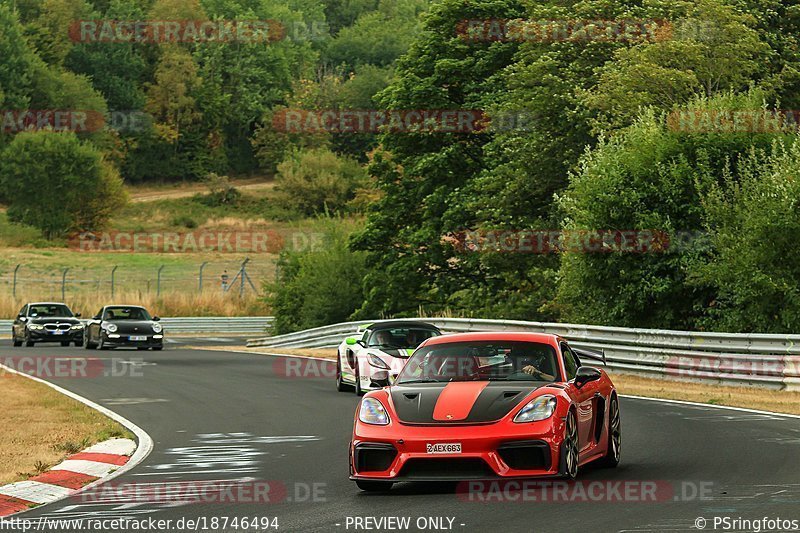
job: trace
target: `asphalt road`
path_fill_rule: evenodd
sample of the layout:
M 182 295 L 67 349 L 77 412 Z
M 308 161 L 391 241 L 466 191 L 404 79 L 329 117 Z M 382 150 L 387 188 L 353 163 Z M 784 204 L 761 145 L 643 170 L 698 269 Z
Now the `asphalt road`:
M 487 485 L 488 492 L 474 494 L 452 484 L 399 484 L 388 494 L 362 494 L 348 478 L 347 448 L 357 396 L 335 391 L 333 377 L 316 377 L 315 368 L 304 368 L 305 377 L 287 377 L 285 358 L 226 352 L 181 349 L 178 342 L 161 352 L 97 351 L 58 347 L 0 348 L 0 356 L 98 357 L 109 367 L 124 368 L 121 376 L 52 379 L 59 385 L 111 409 L 143 428 L 154 439 L 154 452 L 139 466 L 109 483 L 113 486 L 130 483 L 152 495 L 178 482 L 193 482 L 182 487 L 208 487 L 208 480 L 262 484 L 269 481 L 272 502 L 254 502 L 248 494 L 233 496 L 247 502 L 186 504 L 153 496 L 149 502 L 108 491 L 99 501 L 63 501 L 24 513 L 19 517 L 173 519 L 206 517 L 208 530 L 224 530 L 212 527 L 211 517 L 228 517 L 227 531 L 244 531 L 230 526 L 232 518 L 277 518 L 278 531 L 521 531 L 697 531 L 696 518 L 705 517 L 705 530 L 713 530 L 714 517 L 761 519 L 765 517 L 800 520 L 800 419 L 624 398 L 621 403 L 623 428 L 622 464 L 615 470 L 583 468 L 578 485 L 564 486 L 556 499 L 555 488 L 512 490 Z M 408 530 L 392 522 L 374 522 L 382 517 L 410 518 Z M 751 524 L 741 523 L 727 531 L 758 530 Z M 173 525 L 170 531 L 187 530 Z

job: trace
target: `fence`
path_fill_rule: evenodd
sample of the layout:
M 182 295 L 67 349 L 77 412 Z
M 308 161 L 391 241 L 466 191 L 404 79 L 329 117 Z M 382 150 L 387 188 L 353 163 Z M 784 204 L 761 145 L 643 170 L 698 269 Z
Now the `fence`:
M 54 269 L 49 264 L 21 263 L 9 265 L 0 272 L 0 293 L 18 300 L 53 300 L 64 301 L 73 296 L 100 295 L 113 299 L 116 295 L 133 293 L 159 295 L 176 292 L 199 294 L 214 292 L 241 296 L 258 292 L 257 285 L 263 279 L 270 279 L 274 274 L 275 264 L 271 261 L 251 261 L 247 258 L 225 261 L 188 261 L 178 258 L 169 263 L 160 264 L 150 258 L 137 262 L 126 262 L 92 265 L 94 261 L 91 253 L 83 254 L 84 261 L 78 262 L 73 266 Z
M 420 319 L 436 325 L 446 332 L 497 331 L 538 332 L 556 334 L 568 339 L 574 347 L 605 351 L 609 369 L 648 376 L 682 379 L 730 385 L 744 385 L 796 391 L 800 390 L 800 335 L 741 334 L 674 331 L 501 320 L 442 318 L 425 318 Z M 347 336 L 355 332 L 358 326 L 369 321 L 336 324 L 279 336 L 250 339 L 247 346 L 302 348 L 334 348 Z
M 256 334 L 265 332 L 272 325 L 273 317 L 163 317 L 160 322 L 168 335 L 175 333 L 203 333 L 226 334 Z M 10 332 L 12 320 L 0 320 L 0 331 Z

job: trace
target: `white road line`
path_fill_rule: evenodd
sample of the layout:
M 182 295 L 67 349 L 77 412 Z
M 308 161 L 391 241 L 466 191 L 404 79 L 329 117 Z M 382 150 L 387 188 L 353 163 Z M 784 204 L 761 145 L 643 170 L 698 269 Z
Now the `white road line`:
M 0 487 L 0 494 L 16 498 L 38 504 L 48 503 L 58 499 L 62 499 L 68 497 L 74 492 L 73 489 L 66 488 L 50 484 L 33 481 L 23 481 Z
M 712 409 L 722 409 L 750 413 L 766 415 L 795 419 L 800 419 L 800 415 L 796 415 L 744 408 L 712 404 L 707 404 L 695 402 L 676 400 L 663 399 L 630 395 L 622 395 L 621 393 L 620 397 L 639 400 L 653 401 L 661 403 L 673 404 L 707 408 Z

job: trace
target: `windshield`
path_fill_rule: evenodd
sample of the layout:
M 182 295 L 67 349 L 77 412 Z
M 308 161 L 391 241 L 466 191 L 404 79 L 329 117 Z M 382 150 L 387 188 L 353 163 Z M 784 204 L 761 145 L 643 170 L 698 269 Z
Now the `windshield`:
M 122 320 L 152 320 L 149 314 L 145 309 L 137 307 L 115 307 L 111 308 L 107 308 L 104 315 L 103 320 L 109 321 Z
M 403 384 L 425 382 L 475 381 L 537 381 L 554 382 L 559 375 L 555 351 L 551 346 L 539 343 L 485 341 L 487 342 L 463 342 L 442 344 L 424 347 L 413 355 L 399 375 L 396 384 Z
M 73 315 L 72 311 L 64 304 L 35 304 L 30 306 L 28 316 L 33 317 L 72 317 Z
M 439 331 L 429 328 L 411 327 L 401 328 L 381 329 L 373 332 L 370 336 L 368 342 L 368 347 L 406 349 L 414 349 L 425 340 L 431 337 L 440 335 Z

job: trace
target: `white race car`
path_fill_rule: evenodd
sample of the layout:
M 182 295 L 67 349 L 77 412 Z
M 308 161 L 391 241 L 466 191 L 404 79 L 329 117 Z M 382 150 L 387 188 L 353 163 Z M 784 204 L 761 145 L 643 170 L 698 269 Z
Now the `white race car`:
M 358 396 L 369 390 L 374 390 L 390 385 L 401 371 L 407 360 L 418 345 L 428 338 L 441 335 L 441 331 L 435 326 L 424 322 L 404 320 L 394 320 L 370 324 L 360 327 L 356 335 L 348 337 L 338 347 L 336 386 L 339 391 L 354 390 Z

